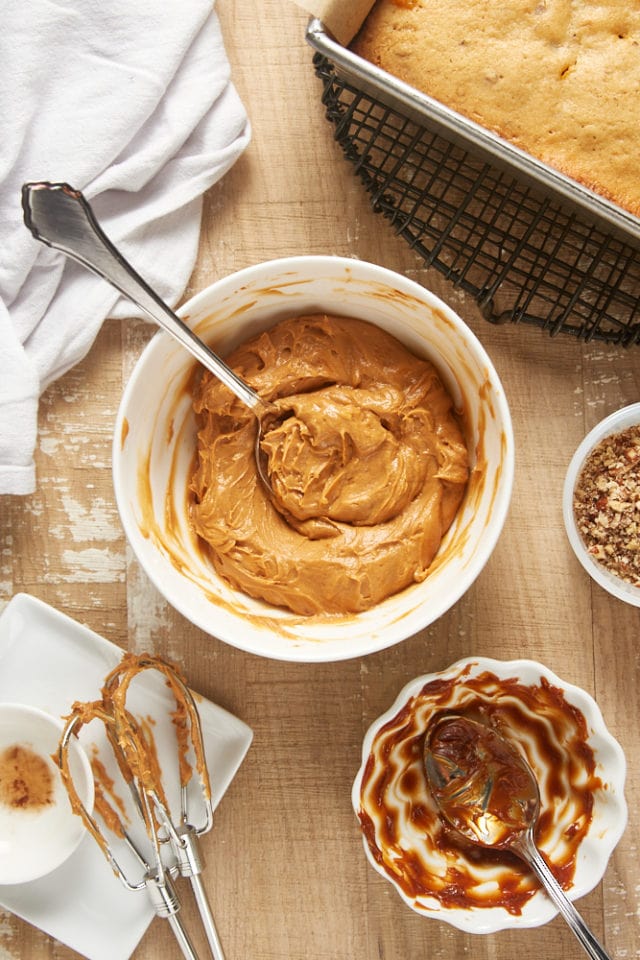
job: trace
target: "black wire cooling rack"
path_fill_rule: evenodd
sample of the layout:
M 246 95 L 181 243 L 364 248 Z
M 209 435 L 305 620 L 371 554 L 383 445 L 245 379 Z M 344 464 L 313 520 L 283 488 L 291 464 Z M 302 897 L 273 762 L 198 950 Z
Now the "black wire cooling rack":
M 332 63 L 320 53 L 314 55 L 314 68 L 323 85 L 322 101 L 336 138 L 369 193 L 373 209 L 383 215 L 423 259 L 476 299 L 485 317 L 493 323 L 517 322 L 537 326 L 552 335 L 564 333 L 583 341 L 593 340 L 626 346 L 640 343 L 640 253 L 624 242 L 506 172 L 482 160 L 384 104 L 337 75 Z

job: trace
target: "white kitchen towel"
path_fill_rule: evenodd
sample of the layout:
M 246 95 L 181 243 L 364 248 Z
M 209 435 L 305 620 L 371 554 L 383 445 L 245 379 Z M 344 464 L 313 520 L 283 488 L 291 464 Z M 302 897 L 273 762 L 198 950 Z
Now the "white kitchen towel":
M 103 280 L 33 238 L 23 223 L 20 186 L 28 180 L 65 181 L 84 192 L 106 233 L 141 274 L 173 306 L 184 291 L 197 256 L 203 193 L 229 169 L 250 140 L 250 124 L 234 87 L 213 0 L 20 0 L 0 0 L 0 494 L 27 494 L 35 489 L 34 453 L 36 444 L 38 399 L 45 387 L 86 355 L 107 316 L 136 316 L 136 309 Z

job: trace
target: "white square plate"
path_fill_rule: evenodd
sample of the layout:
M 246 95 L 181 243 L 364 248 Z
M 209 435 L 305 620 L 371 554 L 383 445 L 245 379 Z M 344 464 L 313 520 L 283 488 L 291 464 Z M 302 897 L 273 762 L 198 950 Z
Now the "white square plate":
M 51 874 L 33 882 L 16 885 L 0 885 L 0 905 L 91 960 L 128 960 L 155 915 L 146 891 L 130 893 L 116 877 L 93 839 L 87 835 L 74 855 Z M 0 702 L 17 702 L 36 706 L 59 718 L 70 712 L 73 702 L 98 699 L 105 675 L 117 664 L 122 655 L 120 648 L 39 600 L 23 593 L 12 598 L 0 617 Z M 198 698 L 207 761 L 211 778 L 213 807 L 217 806 L 242 762 L 252 740 L 252 731 L 241 720 L 209 701 Z M 145 702 L 145 710 L 151 715 L 174 704 L 168 692 L 156 685 Z M 157 745 L 162 761 L 162 744 Z

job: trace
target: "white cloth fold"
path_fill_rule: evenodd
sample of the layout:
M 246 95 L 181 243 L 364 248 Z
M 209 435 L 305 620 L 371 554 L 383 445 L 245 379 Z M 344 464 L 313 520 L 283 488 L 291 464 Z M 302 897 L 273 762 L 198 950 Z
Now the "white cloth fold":
M 250 140 L 250 124 L 232 81 L 213 0 L 37 0 L 2 0 L 0 40 L 0 306 L 0 493 L 26 494 L 34 491 L 38 399 L 44 388 L 85 356 L 106 316 L 136 316 L 136 309 L 107 284 L 64 256 L 38 243 L 24 225 L 21 206 L 21 185 L 28 180 L 65 181 L 85 193 L 106 233 L 148 282 L 172 305 L 180 298 L 192 272 L 198 249 L 203 193 L 229 169 Z

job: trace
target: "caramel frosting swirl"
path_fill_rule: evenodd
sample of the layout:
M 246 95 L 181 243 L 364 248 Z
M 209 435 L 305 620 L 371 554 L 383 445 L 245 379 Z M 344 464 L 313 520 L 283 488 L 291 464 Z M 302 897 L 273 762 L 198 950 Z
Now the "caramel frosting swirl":
M 277 411 L 266 427 L 261 446 L 274 495 L 273 501 L 259 480 L 254 457 L 256 417 L 209 373 L 204 374 L 193 399 L 199 420 L 198 463 L 192 481 L 191 516 L 195 531 L 209 546 L 215 568 L 222 577 L 247 594 L 304 615 L 361 612 L 416 581 L 423 580 L 464 495 L 469 471 L 467 447 L 450 398 L 433 364 L 414 355 L 383 329 L 361 320 L 315 315 L 287 319 L 238 348 L 226 361 L 265 399 L 273 403 Z

